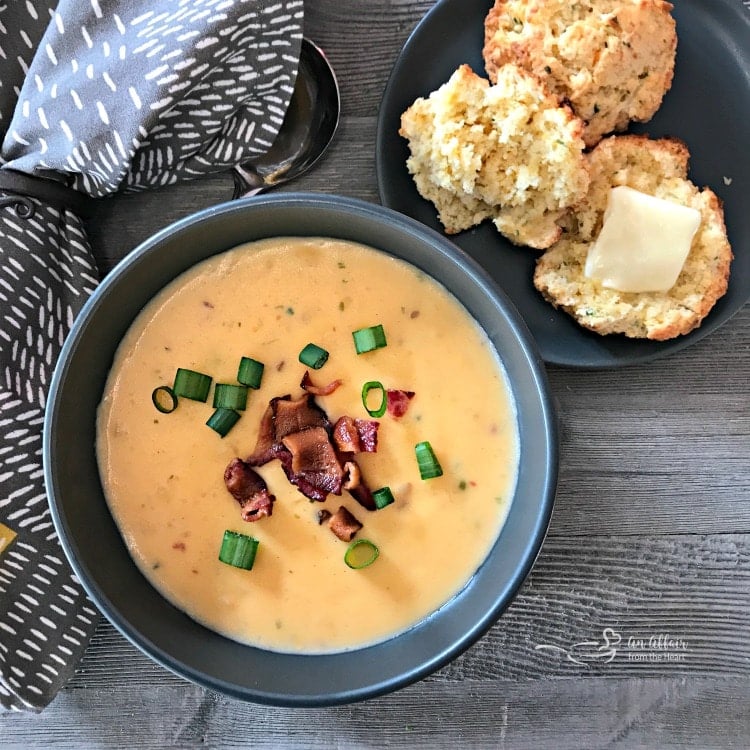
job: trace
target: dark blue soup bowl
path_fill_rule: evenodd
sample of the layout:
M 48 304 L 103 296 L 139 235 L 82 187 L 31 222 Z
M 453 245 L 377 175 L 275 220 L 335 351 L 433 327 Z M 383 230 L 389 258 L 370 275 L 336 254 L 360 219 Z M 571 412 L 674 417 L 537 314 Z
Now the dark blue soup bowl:
M 469 647 L 497 621 L 531 570 L 550 521 L 558 472 L 557 426 L 544 368 L 528 330 L 508 299 L 476 262 L 441 235 L 394 211 L 353 199 L 317 194 L 286 193 L 225 204 L 203 211 L 165 228 L 131 252 L 102 282 L 77 319 L 63 351 L 51 385 L 44 435 L 45 478 L 54 522 L 68 559 L 95 604 L 124 636 L 155 661 L 190 681 L 236 698 L 283 706 L 323 706 L 360 700 L 389 692 L 427 676 Z M 314 655 L 279 653 L 239 644 L 204 628 L 163 598 L 140 573 L 128 552 L 105 502 L 95 454 L 95 414 L 117 346 L 142 307 L 166 284 L 199 261 L 243 243 L 273 236 L 327 236 L 366 244 L 416 265 L 452 292 L 482 326 L 493 343 L 506 370 L 516 407 L 520 437 L 520 471 L 506 523 L 486 559 L 463 589 L 437 611 L 407 631 L 375 645 L 342 653 Z

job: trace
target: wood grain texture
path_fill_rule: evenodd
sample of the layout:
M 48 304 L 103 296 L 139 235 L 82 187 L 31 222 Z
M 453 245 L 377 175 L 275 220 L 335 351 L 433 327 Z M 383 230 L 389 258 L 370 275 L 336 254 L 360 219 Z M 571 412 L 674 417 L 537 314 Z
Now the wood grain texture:
M 549 380 L 559 409 L 561 429 L 561 480 L 550 532 L 532 574 L 500 621 L 463 656 L 422 682 L 370 703 L 311 711 L 271 708 L 240 703 L 194 686 L 149 661 L 106 622 L 101 623 L 73 680 L 47 711 L 38 716 L 0 715 L 0 745 L 4 748 L 188 748 L 192 747 L 317 748 L 733 748 L 750 748 L 750 378 L 750 306 L 746 305 L 730 322 L 704 340 L 664 360 L 614 371 L 586 372 L 550 367 Z M 374 156 L 377 110 L 392 63 L 411 30 L 433 3 L 427 0 L 324 0 L 306 3 L 306 34 L 326 50 L 340 77 L 344 109 L 339 133 L 324 161 L 283 191 L 307 190 L 344 194 L 377 203 Z M 89 228 L 102 272 L 163 225 L 231 197 L 232 181 L 227 174 L 161 191 L 101 201 Z
M 369 750 L 382 747 L 432 750 L 439 747 L 575 750 L 586 748 L 683 750 L 689 748 L 739 750 L 747 747 L 746 727 L 750 721 L 750 687 L 746 680 L 701 678 L 690 681 L 678 678 L 618 679 L 595 678 L 588 680 L 523 681 L 510 683 L 476 682 L 465 684 L 436 683 L 406 688 L 398 693 L 363 704 L 325 709 L 283 709 L 243 704 L 196 687 L 167 685 L 142 687 L 132 683 L 114 693 L 67 690 L 40 717 L 18 716 L 5 750 L 23 750 L 52 745 L 58 750 L 112 748 L 134 750 L 149 748 L 253 748 L 257 750 Z M 87 737 L 85 744 L 74 737 Z

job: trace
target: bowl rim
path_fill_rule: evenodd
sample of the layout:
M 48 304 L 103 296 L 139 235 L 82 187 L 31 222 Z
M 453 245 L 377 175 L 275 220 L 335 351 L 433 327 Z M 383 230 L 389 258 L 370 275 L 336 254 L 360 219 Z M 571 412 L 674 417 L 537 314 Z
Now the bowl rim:
M 163 227 L 132 250 L 107 274 L 77 316 L 65 342 L 51 381 L 45 414 L 42 450 L 45 480 L 52 519 L 65 554 L 89 598 L 126 639 L 154 661 L 183 678 L 233 697 L 269 705 L 311 707 L 349 703 L 386 694 L 423 678 L 458 656 L 485 634 L 512 602 L 536 560 L 550 524 L 559 471 L 559 442 L 557 418 L 544 364 L 528 329 L 504 292 L 470 256 L 437 232 L 412 219 L 380 205 L 337 195 L 299 192 L 288 192 L 228 202 L 204 209 Z M 121 613 L 90 568 L 82 544 L 72 533 L 55 461 L 60 441 L 56 439 L 61 397 L 72 358 L 104 301 L 126 282 L 132 269 L 167 244 L 200 228 L 237 214 L 246 218 L 264 211 L 273 213 L 300 212 L 299 223 L 305 223 L 304 212 L 362 220 L 368 225 L 389 226 L 393 232 L 406 234 L 433 250 L 465 276 L 468 283 L 490 298 L 521 355 L 517 365 L 528 377 L 525 388 L 531 392 L 537 408 L 542 440 L 538 448 L 544 459 L 527 528 L 528 533 L 514 567 L 472 623 L 458 637 L 452 636 L 427 658 L 394 669 L 376 679 L 333 690 L 287 692 L 239 684 L 193 666 L 138 629 Z M 423 621 L 393 637 L 363 648 L 332 654 L 285 654 L 229 642 L 244 649 L 267 656 L 286 669 L 293 663 L 320 670 L 324 659 L 332 664 L 341 657 L 360 655 L 364 664 L 376 663 L 400 638 L 413 639 L 419 631 L 450 615 L 473 587 L 501 541 L 516 501 L 515 495 L 504 524 L 491 552 L 463 589 Z M 192 622 L 205 631 L 207 639 L 226 638 Z M 230 246 L 206 253 L 202 258 L 221 252 Z M 502 356 L 510 387 L 514 384 Z M 289 231 L 286 236 L 299 236 L 303 232 Z M 158 283 L 161 289 L 168 279 Z

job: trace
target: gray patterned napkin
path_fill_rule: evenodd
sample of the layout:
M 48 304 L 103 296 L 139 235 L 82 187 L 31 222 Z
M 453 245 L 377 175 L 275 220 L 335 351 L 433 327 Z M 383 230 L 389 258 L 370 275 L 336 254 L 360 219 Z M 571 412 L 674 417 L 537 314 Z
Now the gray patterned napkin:
M 97 284 L 98 275 L 80 214 L 87 203 L 81 196 L 102 197 L 119 191 L 152 188 L 221 171 L 266 152 L 275 138 L 292 95 L 302 39 L 303 0 L 0 0 L 0 363 L 0 704 L 12 710 L 42 710 L 70 678 L 99 618 L 67 563 L 52 525 L 43 482 L 41 436 L 47 387 L 63 342 L 78 311 Z

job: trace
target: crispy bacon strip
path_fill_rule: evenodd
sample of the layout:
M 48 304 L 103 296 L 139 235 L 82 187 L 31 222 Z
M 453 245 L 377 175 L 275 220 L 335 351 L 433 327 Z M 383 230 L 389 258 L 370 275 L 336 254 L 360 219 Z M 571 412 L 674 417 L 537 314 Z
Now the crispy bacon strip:
M 372 493 L 365 481 L 360 468 L 355 460 L 351 459 L 344 463 L 344 472 L 343 489 L 346 489 L 357 502 L 368 510 L 376 510 L 376 505 Z
M 313 499 L 318 499 L 319 491 L 340 495 L 344 473 L 327 432 L 323 427 L 312 427 L 285 436 L 282 440 L 282 444 L 289 452 L 292 461 L 282 463 L 291 482 L 300 488 L 312 485 L 317 491 Z
M 275 496 L 270 493 L 264 480 L 250 465 L 239 458 L 234 458 L 226 468 L 224 474 L 224 481 L 227 489 L 241 506 L 243 521 L 255 521 L 263 517 L 272 515 Z
M 332 515 L 328 521 L 329 528 L 340 540 L 350 542 L 356 534 L 364 525 L 355 518 L 344 506 L 340 506 L 338 510 Z
M 333 447 L 330 442 L 327 431 L 320 427 L 312 427 L 287 435 L 282 439 L 282 443 L 292 456 L 291 468 L 294 473 L 313 471 L 321 471 L 342 474 L 342 470 Z
M 326 385 L 322 386 L 316 385 L 313 382 L 308 370 L 306 370 L 299 386 L 304 390 L 309 393 L 319 396 L 331 395 L 341 384 L 343 380 L 337 379 L 332 381 Z
M 344 453 L 377 452 L 377 438 L 379 422 L 365 419 L 357 419 L 347 416 L 342 416 L 334 425 L 332 432 L 332 439 L 339 451 Z
M 316 404 L 311 394 L 306 394 L 292 401 L 290 394 L 272 398 L 262 417 L 258 439 L 253 452 L 245 461 L 252 466 L 261 466 L 277 457 L 283 449 L 282 440 L 285 436 L 310 427 L 319 427 L 330 428 L 330 423 L 325 412 Z
M 273 417 L 274 439 L 278 443 L 287 435 L 312 427 L 322 427 L 328 430 L 331 425 L 324 410 L 318 406 L 311 394 L 306 393 L 296 400 L 286 399 L 277 399 L 274 408 Z
M 343 488 L 349 491 L 360 486 L 362 482 L 362 477 L 360 469 L 357 463 L 353 459 L 345 462 L 343 467 L 344 475 Z
M 361 480 L 359 484 L 356 486 L 349 488 L 348 491 L 359 504 L 368 510 L 373 511 L 377 508 L 372 492 L 365 482 Z
M 330 476 L 322 472 L 316 472 L 294 473 L 291 468 L 291 454 L 287 451 L 282 451 L 278 456 L 283 470 L 289 482 L 311 501 L 324 502 L 333 490 L 337 490 L 336 494 L 340 494 L 340 486 L 337 487 L 335 481 L 332 481 Z
M 415 392 L 395 389 L 388 389 L 386 392 L 387 406 L 386 404 L 387 411 L 390 415 L 396 418 L 402 417 L 407 411 L 411 399 L 415 396 Z
M 295 400 L 289 395 L 272 398 L 261 420 L 260 431 L 253 453 L 242 463 L 248 468 L 262 465 L 277 458 L 290 483 L 297 487 L 300 492 L 313 501 L 325 501 L 329 494 L 341 495 L 345 479 L 352 487 L 345 487 L 359 503 L 369 510 L 375 510 L 374 500 L 356 465 L 345 470 L 345 466 L 355 452 L 373 452 L 377 450 L 377 434 L 379 422 L 343 417 L 333 429 L 325 411 L 315 402 L 313 393 L 305 393 Z M 358 479 L 354 480 L 351 473 L 356 470 Z M 257 513 L 263 512 L 263 508 L 258 508 Z
M 291 395 L 272 398 L 261 419 L 258 437 L 252 454 L 245 461 L 251 466 L 260 466 L 265 464 L 277 457 L 277 449 L 274 431 L 274 419 L 276 402 L 280 400 L 289 400 Z
M 355 427 L 359 436 L 361 452 L 377 452 L 377 446 L 379 422 L 374 420 L 358 419 L 354 420 Z
M 274 499 L 276 497 L 266 491 L 255 496 L 250 500 L 241 506 L 242 511 L 241 514 L 243 520 L 249 522 L 256 521 L 263 517 L 272 516 Z

